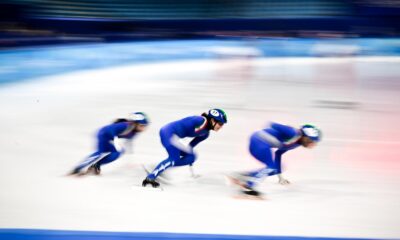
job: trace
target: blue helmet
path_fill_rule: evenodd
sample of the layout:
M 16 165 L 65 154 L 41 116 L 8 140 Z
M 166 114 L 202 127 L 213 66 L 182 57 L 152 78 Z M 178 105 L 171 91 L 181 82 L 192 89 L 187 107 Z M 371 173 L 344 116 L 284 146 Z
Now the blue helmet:
M 210 109 L 208 112 L 207 116 L 210 118 L 213 118 L 214 120 L 223 124 L 227 123 L 227 117 L 225 112 L 221 109 Z
M 315 142 L 319 142 L 321 140 L 322 134 L 320 130 L 314 126 L 310 124 L 306 124 L 301 127 L 301 131 L 303 135 L 309 138 L 313 141 Z
M 142 125 L 147 125 L 149 124 L 149 120 L 146 114 L 142 112 L 134 112 L 129 115 L 128 120 L 129 120 Z

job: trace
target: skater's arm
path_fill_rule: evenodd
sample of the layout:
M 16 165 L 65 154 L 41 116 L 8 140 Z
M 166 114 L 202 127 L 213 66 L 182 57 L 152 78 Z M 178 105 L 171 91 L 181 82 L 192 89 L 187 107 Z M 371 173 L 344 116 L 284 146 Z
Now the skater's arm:
M 108 135 L 113 137 L 113 141 L 110 143 L 116 148 L 118 152 L 124 152 L 126 148 L 130 149 L 131 151 L 132 147 L 128 145 L 132 145 L 132 141 L 133 135 L 132 136 L 122 137 L 123 138 L 122 140 L 120 135 L 124 133 L 129 127 L 129 125 L 125 122 L 118 122 L 120 123 L 115 123 L 107 126 L 103 128 L 103 131 L 107 132 Z
M 189 144 L 192 148 L 196 146 L 199 143 L 203 141 L 209 137 L 209 136 L 208 132 L 207 134 L 200 136 L 194 138 Z
M 280 173 L 282 172 L 281 167 L 281 161 L 282 155 L 288 150 L 284 150 L 280 149 L 275 152 L 275 165 L 277 170 L 275 174 L 278 176 L 279 182 L 280 184 L 285 185 L 290 183 L 287 179 L 283 178 L 282 174 Z
M 275 152 L 275 157 L 274 161 L 275 167 L 276 170 L 272 172 L 269 173 L 268 176 L 277 175 L 277 174 L 281 174 L 281 160 L 282 154 L 286 152 L 288 150 L 284 150 L 280 149 Z

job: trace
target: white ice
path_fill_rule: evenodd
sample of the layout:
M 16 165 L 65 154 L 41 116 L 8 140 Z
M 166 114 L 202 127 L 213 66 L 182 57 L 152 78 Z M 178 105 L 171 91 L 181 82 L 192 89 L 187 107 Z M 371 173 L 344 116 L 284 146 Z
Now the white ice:
M 211 233 L 229 234 L 340 237 L 400 238 L 400 127 L 400 58 L 279 58 L 188 61 L 128 66 L 77 72 L 0 87 L 0 190 L 0 228 L 25 228 L 149 232 Z M 234 199 L 235 189 L 226 185 L 223 175 L 232 171 L 253 169 L 261 166 L 247 153 L 248 138 L 251 133 L 266 126 L 270 120 L 295 126 L 310 122 L 320 127 L 324 134 L 323 141 L 314 149 L 297 149 L 284 155 L 284 176 L 293 183 L 288 186 L 278 185 L 276 177 L 270 177 L 258 187 L 266 194 L 266 200 L 260 201 Z M 188 167 L 168 171 L 175 184 L 160 192 L 141 188 L 140 184 L 145 175 L 140 164 L 153 165 L 164 159 L 166 154 L 159 141 L 158 129 L 166 123 L 191 115 L 198 115 L 212 107 L 218 107 L 226 110 L 229 122 L 220 132 L 214 133 L 196 149 L 199 157 L 194 167 L 201 178 L 190 179 Z M 94 150 L 96 129 L 132 111 L 144 111 L 152 118 L 149 129 L 135 139 L 133 152 L 104 167 L 101 176 L 77 178 L 64 175 Z

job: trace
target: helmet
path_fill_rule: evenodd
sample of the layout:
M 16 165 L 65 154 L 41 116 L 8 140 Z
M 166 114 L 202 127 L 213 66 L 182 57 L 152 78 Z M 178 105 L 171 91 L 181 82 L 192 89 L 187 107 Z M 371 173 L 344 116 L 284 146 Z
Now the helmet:
M 148 125 L 149 123 L 148 117 L 147 117 L 145 113 L 141 112 L 133 112 L 135 113 L 131 113 L 128 117 L 128 120 L 133 121 L 136 123 L 143 125 Z
M 221 109 L 210 109 L 208 112 L 207 116 L 210 118 L 212 118 L 216 121 L 224 124 L 227 123 L 227 117 L 225 112 Z
M 314 126 L 310 124 L 306 124 L 301 127 L 301 132 L 302 132 L 304 136 L 306 136 L 311 139 L 311 140 L 315 142 L 319 142 L 322 136 L 321 136 L 322 134 L 320 130 Z

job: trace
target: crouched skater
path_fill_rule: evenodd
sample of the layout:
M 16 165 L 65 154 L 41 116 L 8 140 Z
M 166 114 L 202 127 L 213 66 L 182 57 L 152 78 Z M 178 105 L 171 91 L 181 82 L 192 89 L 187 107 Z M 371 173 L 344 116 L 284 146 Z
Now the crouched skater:
M 256 185 L 260 183 L 265 177 L 270 176 L 277 175 L 281 185 L 289 184 L 290 182 L 282 176 L 281 162 L 283 153 L 301 146 L 308 148 L 313 148 L 321 139 L 321 131 L 313 125 L 307 124 L 297 128 L 276 123 L 272 123 L 268 128 L 256 131 L 251 135 L 249 145 L 249 151 L 254 158 L 264 164 L 263 168 L 252 171 L 236 173 L 227 177 L 235 184 L 240 186 L 243 194 L 256 197 L 261 196 L 261 193 L 255 189 Z
M 111 124 L 105 126 L 100 129 L 97 134 L 97 150 L 86 158 L 84 161 L 79 164 L 71 171 L 70 175 L 77 175 L 79 176 L 89 174 L 99 175 L 101 172 L 101 166 L 112 162 L 119 158 L 125 151 L 125 149 L 120 143 L 121 139 L 126 140 L 125 147 L 132 147 L 132 141 L 137 134 L 145 130 L 149 123 L 147 115 L 142 112 L 135 112 L 130 114 L 127 118 L 122 118 L 118 119 Z
M 227 123 L 227 117 L 225 112 L 221 109 L 210 109 L 208 113 L 204 113 L 200 116 L 190 116 L 167 124 L 160 129 L 160 133 L 161 143 L 168 153 L 168 157 L 157 165 L 152 172 L 149 173 L 142 183 L 143 187 L 149 185 L 155 188 L 159 187 L 160 183 L 156 180 L 159 175 L 169 168 L 188 165 L 192 166 L 196 159 L 196 155 L 193 150 L 196 145 L 208 138 L 211 130 L 218 131 Z M 191 137 L 193 138 L 188 145 L 185 145 L 179 140 L 187 137 Z

